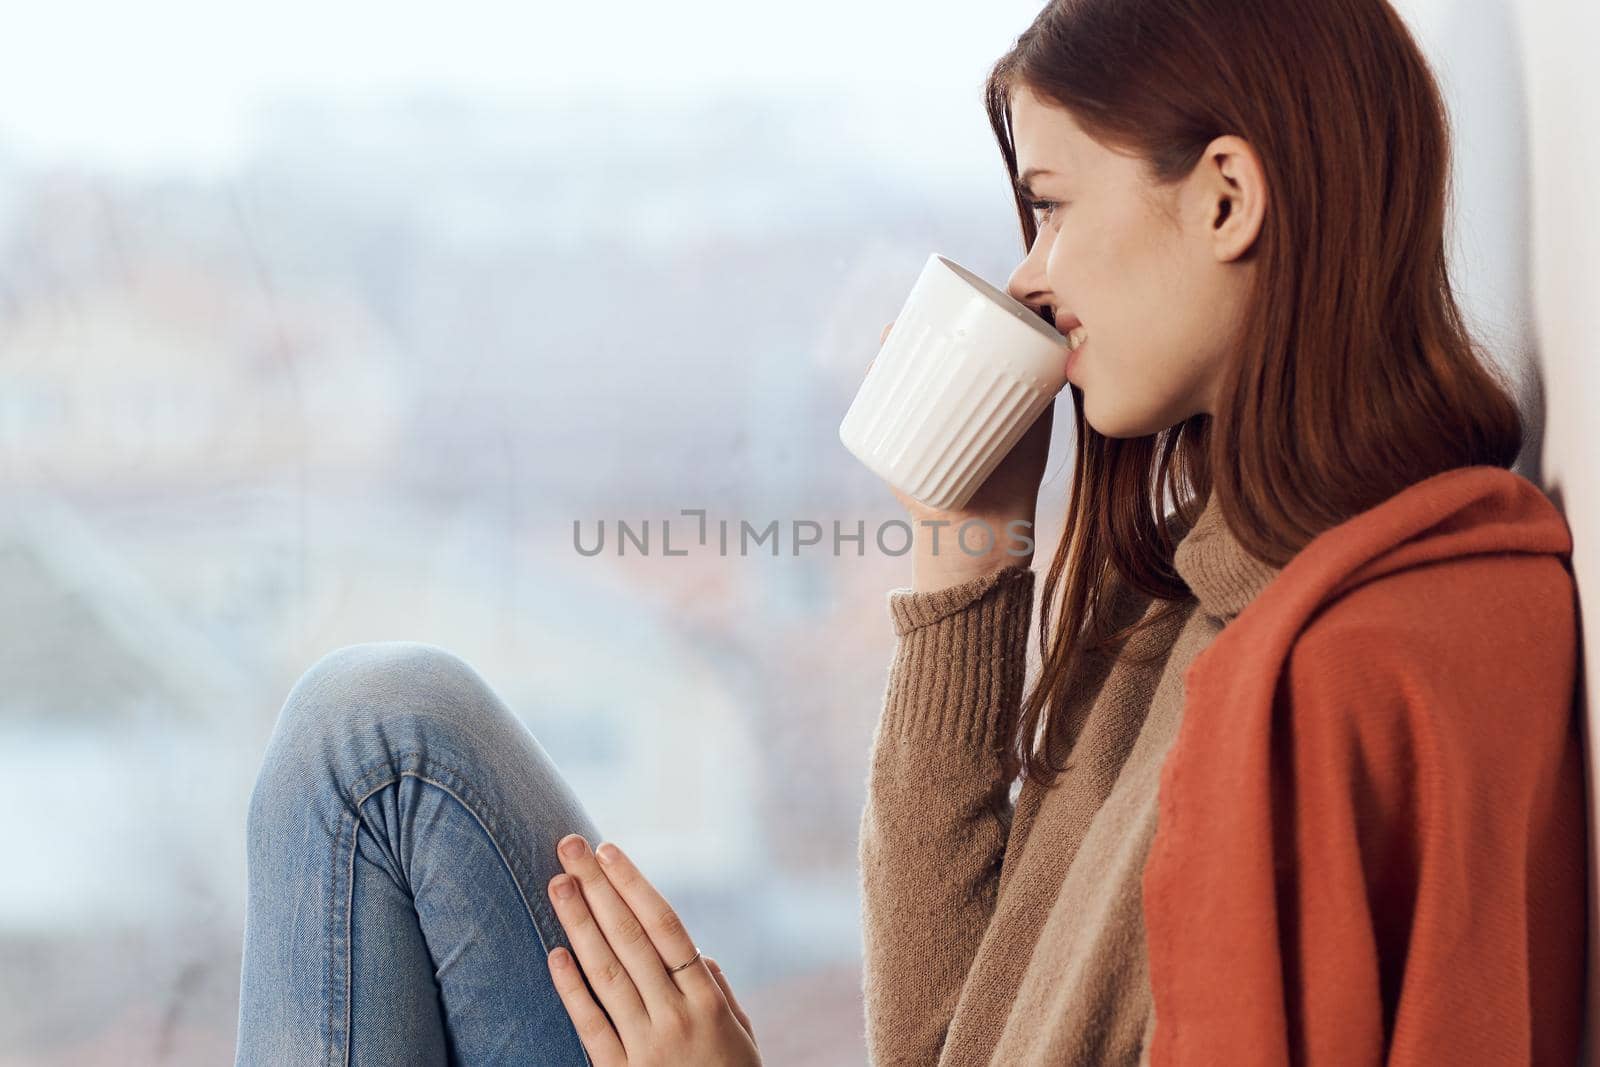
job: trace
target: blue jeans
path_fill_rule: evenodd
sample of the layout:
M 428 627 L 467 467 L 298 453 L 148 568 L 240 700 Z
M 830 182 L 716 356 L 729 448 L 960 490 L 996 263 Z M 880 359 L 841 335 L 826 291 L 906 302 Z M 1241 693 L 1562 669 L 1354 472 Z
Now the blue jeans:
M 266 1067 L 293 1065 L 529 1064 L 578 1067 L 590 1063 L 549 976 L 546 954 L 558 944 L 572 948 L 546 894 L 549 880 L 562 871 L 554 843 L 575 831 L 597 845 L 599 834 L 544 749 L 470 665 L 443 648 L 414 641 L 354 644 L 326 654 L 297 680 L 280 713 L 250 800 L 247 830 L 248 889 L 236 1063 Z

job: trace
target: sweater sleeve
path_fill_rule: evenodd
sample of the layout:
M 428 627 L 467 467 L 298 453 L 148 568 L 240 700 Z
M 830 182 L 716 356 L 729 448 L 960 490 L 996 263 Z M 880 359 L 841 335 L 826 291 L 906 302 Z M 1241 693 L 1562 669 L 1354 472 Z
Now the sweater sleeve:
M 925 593 L 900 588 L 889 593 L 889 607 L 898 640 L 871 751 L 859 846 L 862 899 L 865 1009 L 870 1062 L 878 1067 L 935 1064 L 967 973 L 990 918 L 1012 813 L 1009 788 L 998 757 L 1014 731 L 1020 708 L 1035 575 L 1029 565 L 1015 564 L 956 586 Z

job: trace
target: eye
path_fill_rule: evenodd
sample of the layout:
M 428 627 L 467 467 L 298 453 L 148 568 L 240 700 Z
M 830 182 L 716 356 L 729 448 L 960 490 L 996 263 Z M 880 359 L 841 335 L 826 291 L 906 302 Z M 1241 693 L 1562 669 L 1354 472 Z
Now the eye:
M 1037 219 L 1040 223 L 1047 221 L 1053 217 L 1055 212 L 1060 206 L 1059 202 L 1052 200 L 1036 199 L 1027 202 L 1027 206 L 1036 213 L 1043 211 L 1045 214 Z

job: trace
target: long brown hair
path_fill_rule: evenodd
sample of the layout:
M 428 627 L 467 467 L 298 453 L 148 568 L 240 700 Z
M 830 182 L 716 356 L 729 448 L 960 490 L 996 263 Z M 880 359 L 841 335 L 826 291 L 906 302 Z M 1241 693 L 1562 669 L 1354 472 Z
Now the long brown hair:
M 1019 191 L 1009 101 L 1018 86 L 1064 109 L 1098 143 L 1137 154 L 1155 183 L 1170 184 L 1190 174 L 1210 140 L 1230 132 L 1250 142 L 1264 168 L 1268 205 L 1252 255 L 1259 257 L 1258 284 L 1220 387 L 1218 409 L 1141 438 L 1108 439 L 1085 422 L 1081 389 L 1070 385 L 1078 447 L 1063 534 L 1045 578 L 1039 635 L 1042 668 L 1002 757 L 1009 781 L 1018 771 L 1052 785 L 1069 744 L 1069 686 L 1087 652 L 1120 648 L 1131 635 L 1181 610 L 1190 591 L 1172 566 L 1175 544 L 1213 490 L 1232 530 L 1247 552 L 1281 566 L 1318 534 L 1434 473 L 1471 464 L 1513 465 L 1524 432 L 1511 387 L 1470 336 L 1447 275 L 1445 235 L 1450 179 L 1449 119 L 1435 79 L 1408 29 L 1386 0 L 1053 0 L 992 68 L 985 87 L 985 105 L 1012 182 L 1026 252 L 1036 237 L 1034 214 Z M 1144 595 L 1173 603 L 1131 625 L 1111 629 L 1108 595 L 1117 578 Z

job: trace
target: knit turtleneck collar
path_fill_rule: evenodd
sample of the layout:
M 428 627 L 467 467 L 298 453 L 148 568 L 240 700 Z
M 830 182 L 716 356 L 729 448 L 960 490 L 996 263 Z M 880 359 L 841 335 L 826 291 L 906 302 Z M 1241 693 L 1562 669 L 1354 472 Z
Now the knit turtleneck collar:
M 1179 541 L 1174 554 L 1174 568 L 1199 600 L 1201 610 L 1226 622 L 1238 614 L 1282 569 L 1251 556 L 1236 539 L 1224 519 L 1218 496 L 1213 490 L 1194 525 Z

